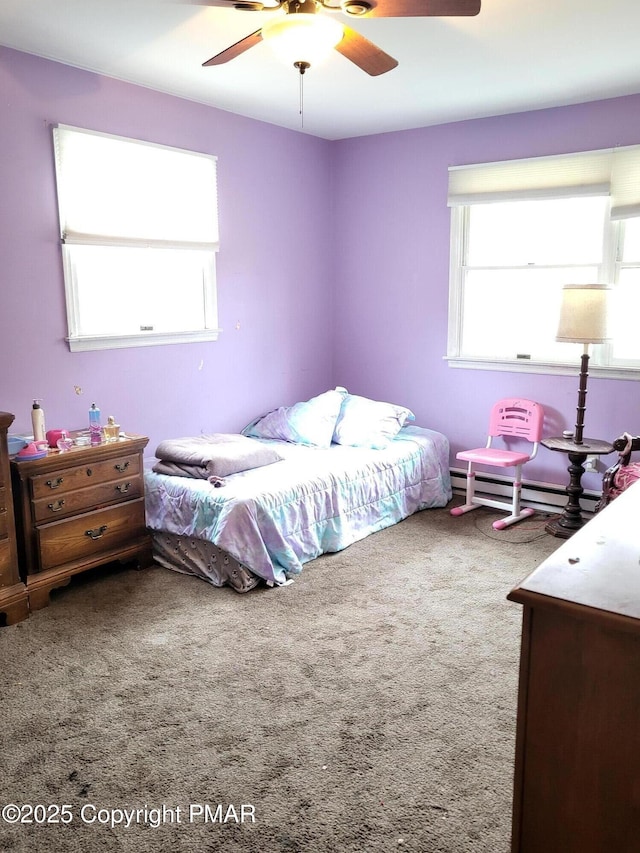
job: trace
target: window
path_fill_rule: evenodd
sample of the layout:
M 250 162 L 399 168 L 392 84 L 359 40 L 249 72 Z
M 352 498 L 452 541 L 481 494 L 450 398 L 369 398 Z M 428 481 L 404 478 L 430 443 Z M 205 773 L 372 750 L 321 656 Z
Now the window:
M 449 202 L 452 212 L 448 359 L 451 365 L 551 372 L 568 365 L 574 369 L 583 345 L 555 342 L 563 284 L 606 282 L 612 285 L 609 328 L 611 341 L 591 348 L 591 371 L 628 376 L 630 371 L 640 371 L 640 348 L 633 322 L 640 304 L 640 145 L 628 148 L 450 169 Z
M 216 159 L 212 156 L 60 125 L 53 130 L 68 324 L 68 340 L 71 351 L 209 340 L 215 340 L 218 334 L 215 277 L 215 256 L 218 246 Z

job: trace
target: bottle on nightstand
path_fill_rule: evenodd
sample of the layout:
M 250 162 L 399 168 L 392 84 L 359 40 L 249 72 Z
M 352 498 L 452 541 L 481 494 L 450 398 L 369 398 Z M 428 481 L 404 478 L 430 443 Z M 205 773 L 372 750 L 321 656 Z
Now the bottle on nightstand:
M 46 440 L 46 430 L 44 412 L 40 404 L 42 402 L 38 399 L 34 399 L 32 409 L 31 415 L 34 438 L 34 441 L 42 441 Z
M 90 441 L 91 445 L 97 445 L 102 443 L 101 411 L 93 402 L 89 410 L 89 419 Z

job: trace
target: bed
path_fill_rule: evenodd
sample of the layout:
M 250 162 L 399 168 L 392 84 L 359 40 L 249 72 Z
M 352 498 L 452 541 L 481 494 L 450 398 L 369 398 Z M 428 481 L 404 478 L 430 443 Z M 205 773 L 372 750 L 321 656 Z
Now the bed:
M 337 443 L 336 418 L 327 417 L 322 442 L 309 443 L 309 420 L 303 430 L 288 406 L 286 428 L 268 415 L 258 419 L 243 431 L 244 440 L 252 442 L 251 448 L 274 455 L 274 460 L 242 471 L 230 468 L 226 458 L 222 468 L 209 467 L 198 476 L 163 467 L 163 458 L 145 473 L 147 525 L 152 533 L 155 560 L 167 568 L 198 576 L 216 586 L 228 585 L 239 592 L 246 592 L 263 583 L 273 587 L 290 583 L 308 562 L 325 553 L 339 551 L 370 534 L 392 525 L 418 511 L 445 506 L 451 498 L 448 440 L 442 433 L 407 422 L 412 413 L 397 418 L 390 434 L 353 444 L 354 436 L 346 436 L 351 443 Z M 215 435 L 216 442 L 239 441 L 240 437 Z M 336 388 L 339 393 L 344 402 L 346 391 Z M 290 427 L 295 421 L 297 429 L 292 433 Z M 297 405 L 308 405 L 321 397 Z M 219 448 L 214 448 L 219 465 Z M 317 424 L 317 408 L 312 423 Z

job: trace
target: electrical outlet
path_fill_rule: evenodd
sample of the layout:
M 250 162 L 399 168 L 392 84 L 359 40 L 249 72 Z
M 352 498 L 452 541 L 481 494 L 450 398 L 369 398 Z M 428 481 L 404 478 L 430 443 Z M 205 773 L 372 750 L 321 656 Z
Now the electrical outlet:
M 588 455 L 584 463 L 584 467 L 585 471 L 589 471 L 593 472 L 597 471 L 597 465 L 598 457 L 595 455 Z

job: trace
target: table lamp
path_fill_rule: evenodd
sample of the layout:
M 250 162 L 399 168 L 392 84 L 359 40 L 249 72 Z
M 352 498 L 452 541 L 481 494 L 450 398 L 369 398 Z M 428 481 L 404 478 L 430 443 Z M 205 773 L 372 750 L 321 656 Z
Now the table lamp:
M 582 354 L 574 442 L 578 445 L 582 445 L 587 389 L 589 353 L 589 345 L 593 343 L 603 343 L 608 339 L 607 330 L 607 304 L 610 288 L 604 284 L 568 284 L 563 287 L 559 325 L 556 340 L 560 342 L 575 342 L 584 344 L 584 349 Z

